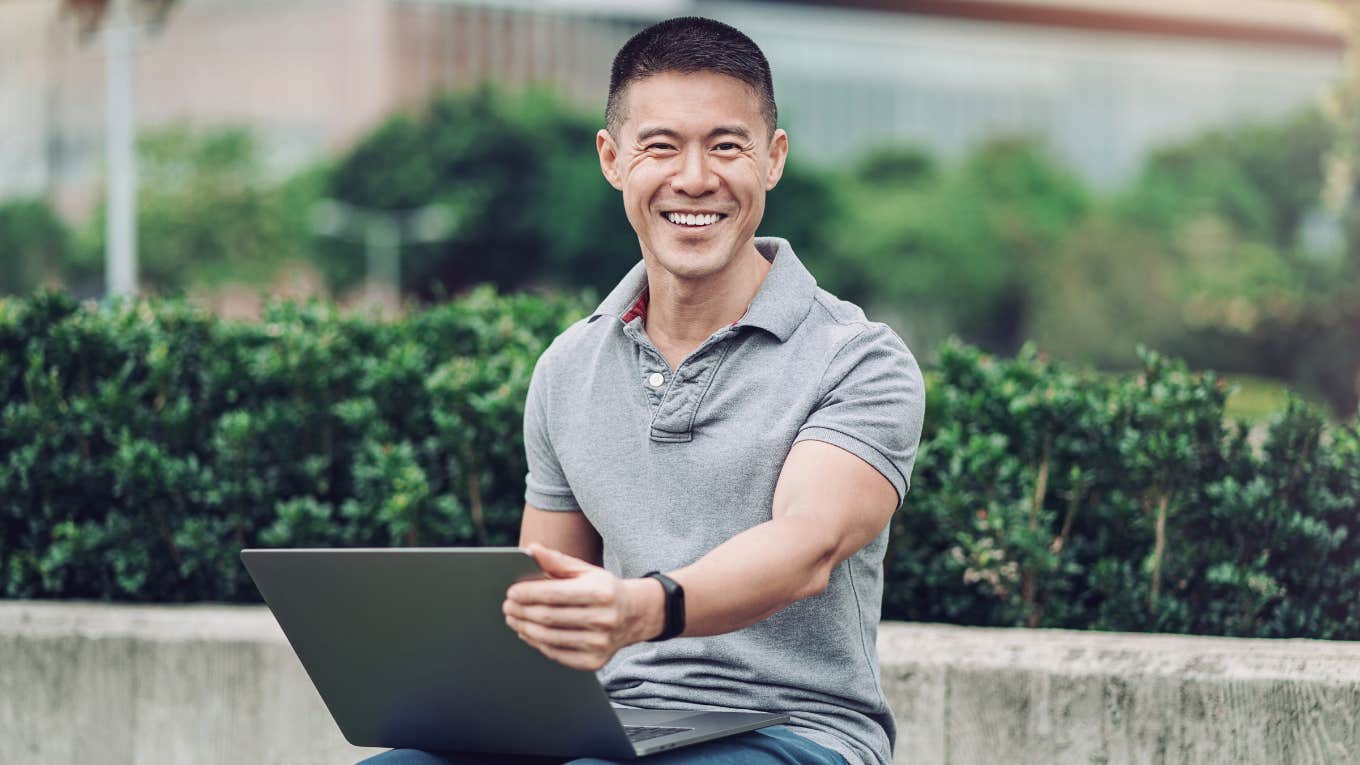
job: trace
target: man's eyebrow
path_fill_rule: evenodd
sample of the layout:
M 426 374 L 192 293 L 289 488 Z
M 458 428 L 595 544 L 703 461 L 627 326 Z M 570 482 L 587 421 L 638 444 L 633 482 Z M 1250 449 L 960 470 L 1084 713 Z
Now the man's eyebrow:
M 706 141 L 722 135 L 730 135 L 748 141 L 753 137 L 749 129 L 741 125 L 723 125 L 713 128 L 706 137 Z M 675 131 L 669 128 L 657 126 L 642 129 L 636 138 L 639 142 L 660 136 L 678 140 L 682 137 Z

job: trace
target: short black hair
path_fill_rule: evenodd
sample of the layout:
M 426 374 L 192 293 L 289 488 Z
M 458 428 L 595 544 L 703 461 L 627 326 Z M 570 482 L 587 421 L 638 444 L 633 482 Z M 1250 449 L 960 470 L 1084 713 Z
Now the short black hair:
M 763 53 L 751 39 L 735 28 L 712 19 L 691 16 L 674 18 L 657 23 L 634 35 L 620 50 L 613 61 L 605 117 L 606 128 L 615 136 L 626 118 L 623 96 L 630 83 L 661 73 L 679 73 L 714 72 L 732 77 L 748 85 L 757 96 L 761 113 L 771 137 L 776 127 L 777 113 L 769 64 Z

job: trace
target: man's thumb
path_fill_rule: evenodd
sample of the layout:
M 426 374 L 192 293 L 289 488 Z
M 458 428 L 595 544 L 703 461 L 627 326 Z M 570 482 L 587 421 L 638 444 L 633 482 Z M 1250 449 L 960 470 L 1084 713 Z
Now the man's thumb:
M 564 553 L 543 546 L 533 542 L 529 547 L 529 550 L 543 571 L 553 576 L 569 576 L 590 570 L 591 566 L 585 562 Z

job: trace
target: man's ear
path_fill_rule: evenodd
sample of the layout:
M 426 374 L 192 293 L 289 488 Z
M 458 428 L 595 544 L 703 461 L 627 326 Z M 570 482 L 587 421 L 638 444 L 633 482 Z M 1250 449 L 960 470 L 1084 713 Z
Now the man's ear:
M 609 183 L 617 190 L 621 190 L 621 179 L 615 164 L 618 156 L 618 147 L 609 131 L 606 129 L 602 129 L 597 132 L 597 149 L 602 173 Z
M 770 162 L 766 182 L 766 191 L 774 189 L 782 176 L 788 153 L 788 140 L 786 131 L 781 128 L 775 130 L 770 142 L 769 157 Z

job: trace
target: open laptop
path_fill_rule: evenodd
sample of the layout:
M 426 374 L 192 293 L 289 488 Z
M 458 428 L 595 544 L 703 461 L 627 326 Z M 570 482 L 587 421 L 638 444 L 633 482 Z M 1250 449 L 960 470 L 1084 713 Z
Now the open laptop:
M 357 746 L 577 757 L 632 758 L 790 721 L 787 715 L 746 712 L 707 712 L 614 708 L 594 673 L 561 666 L 519 639 L 505 623 L 501 608 L 507 588 L 517 580 L 543 576 L 533 558 L 519 548 L 411 548 L 403 549 L 308 549 L 242 550 L 242 560 L 346 739 Z

